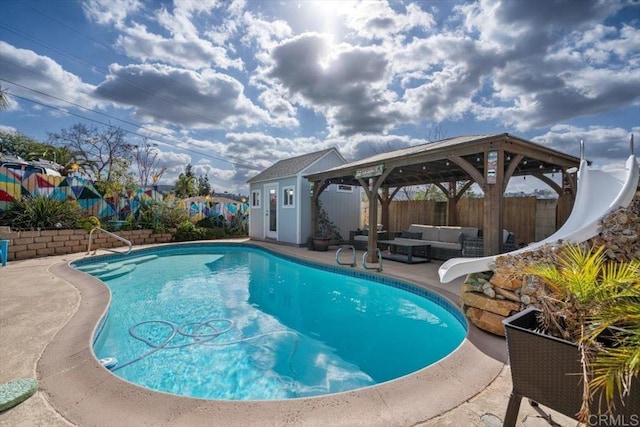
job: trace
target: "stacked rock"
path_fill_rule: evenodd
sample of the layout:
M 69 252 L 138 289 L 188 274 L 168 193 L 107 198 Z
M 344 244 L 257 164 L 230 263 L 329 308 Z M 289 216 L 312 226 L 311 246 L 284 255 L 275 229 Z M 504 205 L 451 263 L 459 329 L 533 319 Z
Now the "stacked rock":
M 554 253 L 563 242 L 555 242 L 534 250 L 514 255 L 505 255 L 497 258 L 491 271 L 468 275 L 462 288 L 460 301 L 464 312 L 469 321 L 481 329 L 497 335 L 504 336 L 504 328 L 502 321 L 507 317 L 530 306 L 537 307 L 539 290 L 542 285 L 537 277 L 523 273 L 526 266 L 543 262 L 552 262 Z M 616 209 L 601 219 L 599 234 L 585 243 L 589 246 L 595 248 L 606 246 L 605 254 L 608 260 L 622 262 L 640 258 L 640 192 L 637 192 L 633 201 L 627 208 Z

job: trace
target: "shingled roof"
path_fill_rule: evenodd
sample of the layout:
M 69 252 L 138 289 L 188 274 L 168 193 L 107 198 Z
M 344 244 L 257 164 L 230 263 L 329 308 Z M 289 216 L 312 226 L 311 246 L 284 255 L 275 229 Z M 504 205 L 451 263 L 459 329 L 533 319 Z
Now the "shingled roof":
M 287 159 L 284 159 L 277 162 L 257 175 L 248 180 L 247 183 L 252 183 L 256 182 L 272 180 L 284 177 L 294 176 L 331 151 L 338 151 L 334 148 L 331 148 L 323 150 Z

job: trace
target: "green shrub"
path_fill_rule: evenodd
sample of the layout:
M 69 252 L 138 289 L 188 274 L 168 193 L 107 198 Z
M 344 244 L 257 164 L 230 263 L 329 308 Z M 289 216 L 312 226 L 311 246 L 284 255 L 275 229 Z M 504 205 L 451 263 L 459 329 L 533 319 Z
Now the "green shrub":
M 216 228 L 217 226 L 215 225 L 210 217 L 205 217 L 201 219 L 195 224 L 199 227 L 206 228 Z
M 207 217 L 203 218 L 196 223 L 197 226 L 209 229 L 220 230 L 224 237 L 234 236 L 235 237 L 248 236 L 248 216 L 244 216 L 240 217 L 232 216 L 230 220 L 225 219 L 224 215 L 219 215 L 217 216 Z
M 2 223 L 6 223 L 16 230 L 43 229 L 73 229 L 81 226 L 82 220 L 82 210 L 77 201 L 59 200 L 43 196 L 37 196 L 35 197 L 24 197 L 19 200 L 15 201 L 11 208 L 2 215 Z
M 158 222 L 167 229 L 177 228 L 178 226 L 186 221 L 189 221 L 189 213 L 184 208 L 180 208 L 176 206 L 169 206 L 164 203 L 157 203 L 153 205 L 153 210 L 157 217 Z
M 199 227 L 189 221 L 179 224 L 173 236 L 173 241 L 185 241 L 208 240 L 218 239 L 228 237 L 228 234 L 226 230 L 219 228 L 207 228 Z
M 81 219 L 78 223 L 79 227 L 85 229 L 86 231 L 90 231 L 95 227 L 101 227 L 101 223 L 99 219 L 98 218 L 94 216 L 89 216 L 91 217 L 86 217 Z
M 233 216 L 228 223 L 227 228 L 228 232 L 231 236 L 238 237 L 243 237 L 248 236 L 248 214 L 240 217 Z

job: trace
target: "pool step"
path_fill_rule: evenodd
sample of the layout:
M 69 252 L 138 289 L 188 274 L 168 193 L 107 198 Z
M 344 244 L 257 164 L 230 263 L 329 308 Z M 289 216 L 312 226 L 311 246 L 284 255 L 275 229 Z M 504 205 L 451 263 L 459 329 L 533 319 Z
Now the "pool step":
M 124 265 L 135 264 L 141 264 L 158 258 L 158 255 L 146 255 L 148 256 L 144 256 L 133 258 L 129 260 L 122 261 L 120 264 Z
M 84 266 L 80 266 L 78 269 L 93 275 L 103 280 L 108 280 L 122 276 L 134 270 L 137 265 L 156 259 L 158 255 L 148 255 L 146 256 L 137 257 L 114 263 L 101 263 Z
M 136 264 L 129 264 L 125 265 L 121 265 L 107 271 L 97 274 L 93 273 L 96 277 L 102 280 L 108 280 L 123 276 L 131 272 L 136 268 Z
M 104 268 L 108 266 L 108 264 L 106 263 L 98 263 L 94 264 L 82 265 L 75 267 L 75 268 L 80 271 L 86 272 L 87 273 L 91 273 Z

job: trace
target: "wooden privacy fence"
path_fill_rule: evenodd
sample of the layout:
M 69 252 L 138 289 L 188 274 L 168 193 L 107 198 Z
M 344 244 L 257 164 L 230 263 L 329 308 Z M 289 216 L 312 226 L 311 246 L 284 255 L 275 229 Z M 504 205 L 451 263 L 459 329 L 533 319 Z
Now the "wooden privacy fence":
M 526 244 L 543 239 L 555 231 L 559 222 L 556 218 L 556 211 L 557 199 L 537 199 L 533 197 L 509 197 L 504 199 L 504 205 L 503 228 L 514 233 L 516 237 L 516 244 Z M 399 231 L 406 230 L 412 224 L 446 225 L 446 202 L 427 200 L 404 200 L 391 202 L 389 210 L 390 231 Z M 483 228 L 484 198 L 462 198 L 457 205 L 457 224 L 450 224 L 454 225 Z M 361 226 L 368 222 L 368 202 L 363 202 L 361 210 Z

